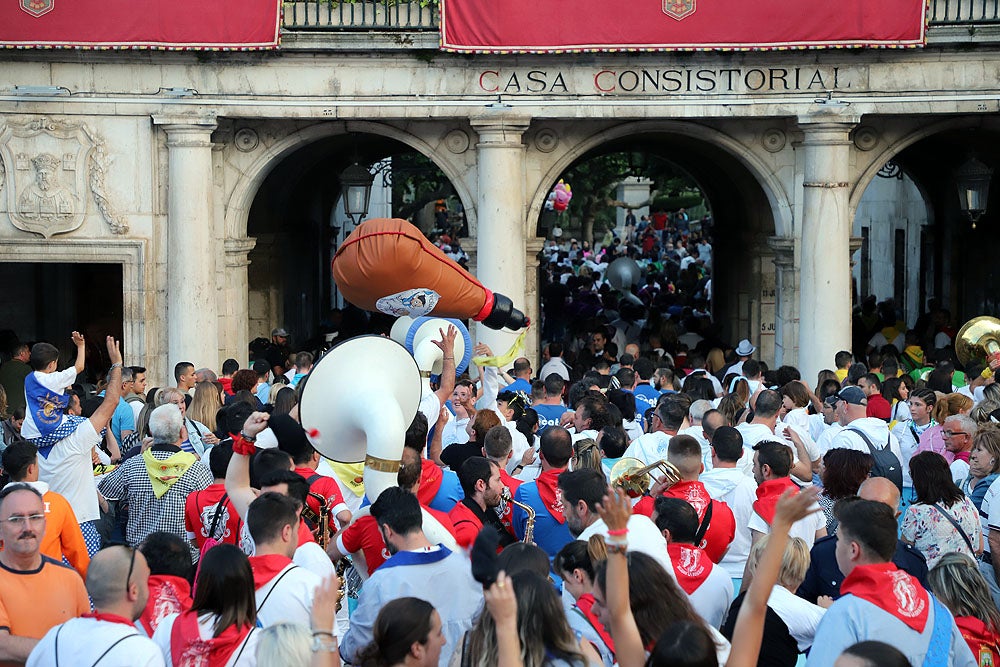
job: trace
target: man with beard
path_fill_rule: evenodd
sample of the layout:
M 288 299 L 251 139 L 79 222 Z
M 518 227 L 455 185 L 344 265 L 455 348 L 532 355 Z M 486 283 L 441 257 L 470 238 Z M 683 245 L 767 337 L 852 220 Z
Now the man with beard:
M 54 626 L 89 612 L 90 605 L 83 581 L 75 570 L 41 554 L 40 545 L 45 529 L 45 510 L 42 495 L 35 489 L 25 484 L 10 484 L 0 492 L 0 535 L 4 548 L 0 555 L 0 666 L 23 664 L 40 639 Z
M 494 508 L 500 505 L 503 486 L 500 477 L 500 469 L 497 464 L 479 456 L 475 456 L 465 460 L 459 470 L 459 476 L 465 495 L 464 499 L 449 512 L 449 517 L 455 527 L 459 546 L 470 548 L 481 530 L 488 525 L 496 531 L 502 547 L 514 542 L 515 538 L 504 527 Z

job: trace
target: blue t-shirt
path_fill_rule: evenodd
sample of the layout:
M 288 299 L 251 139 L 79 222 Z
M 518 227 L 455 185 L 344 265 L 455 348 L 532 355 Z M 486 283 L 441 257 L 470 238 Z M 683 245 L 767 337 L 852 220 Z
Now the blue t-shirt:
M 520 485 L 515 493 L 515 499 L 532 507 L 536 514 L 533 535 L 533 539 L 538 547 L 545 551 L 551 560 L 565 545 L 574 539 L 566 523 L 560 523 L 549 513 L 541 499 L 536 482 L 528 482 Z M 527 513 L 515 505 L 513 512 L 513 525 L 518 538 L 523 539 L 527 524 Z
M 636 410 L 640 415 L 644 414 L 647 409 L 654 408 L 661 393 L 650 385 L 646 383 L 637 385 L 633 391 L 636 401 Z
M 538 415 L 539 422 L 538 425 L 538 435 L 541 435 L 544 430 L 550 426 L 558 426 L 560 422 L 560 417 L 570 409 L 563 405 L 556 405 L 538 404 L 532 406 Z
M 437 493 L 428 505 L 433 509 L 444 512 L 449 512 L 456 504 L 464 499 L 464 492 L 458 477 L 456 473 L 450 470 L 443 470 L 443 479 Z
M 531 384 L 526 380 L 522 378 L 518 378 L 512 382 L 512 383 L 501 389 L 501 391 L 509 391 L 522 392 L 530 396 L 531 394 Z

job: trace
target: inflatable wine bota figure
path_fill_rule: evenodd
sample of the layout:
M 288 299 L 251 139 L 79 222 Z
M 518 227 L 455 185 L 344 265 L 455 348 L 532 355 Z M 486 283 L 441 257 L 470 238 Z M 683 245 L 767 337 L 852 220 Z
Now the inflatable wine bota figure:
M 405 316 L 416 318 L 427 315 L 445 318 L 472 319 L 492 329 L 521 329 L 528 326 L 529 320 L 523 313 L 515 308 L 510 298 L 491 291 L 429 241 L 420 230 L 402 219 L 373 219 L 364 222 L 353 231 L 338 249 L 332 262 L 332 272 L 339 291 L 353 305 L 371 311 L 378 311 L 398 317 Z
M 303 382 L 299 410 L 301 424 L 310 435 L 316 449 L 324 456 L 336 462 L 351 463 L 364 462 L 363 475 L 365 496 L 372 503 L 385 489 L 397 485 L 406 432 L 416 414 L 421 396 L 421 376 L 413 356 L 400 344 L 385 337 L 370 335 L 352 338 L 333 347 L 319 359 Z M 423 530 L 432 543 L 441 543 L 453 550 L 457 548 L 454 538 L 434 517 L 423 510 Z

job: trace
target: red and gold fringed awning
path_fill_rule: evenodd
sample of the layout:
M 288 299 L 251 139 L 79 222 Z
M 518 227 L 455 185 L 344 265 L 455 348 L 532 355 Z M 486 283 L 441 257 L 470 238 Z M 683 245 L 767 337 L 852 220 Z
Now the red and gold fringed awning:
M 169 49 L 183 50 L 239 50 L 272 49 L 278 47 L 281 9 L 281 0 L 5 0 L 0 10 L 0 46 L 18 48 Z
M 925 44 L 927 4 L 925 0 L 691 0 L 630 0 L 618 3 L 597 0 L 441 0 L 441 48 L 446 51 L 473 53 L 534 53 L 699 50 L 774 50 L 811 48 L 916 47 Z

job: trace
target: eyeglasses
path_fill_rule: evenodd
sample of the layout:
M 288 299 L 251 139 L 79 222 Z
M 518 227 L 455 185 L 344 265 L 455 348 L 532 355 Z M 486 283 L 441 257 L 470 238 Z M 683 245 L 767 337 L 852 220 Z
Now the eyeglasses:
M 4 519 L 12 526 L 20 526 L 30 524 L 37 524 L 42 522 L 46 519 L 44 514 L 34 514 L 30 515 L 17 515 Z
M 136 553 L 137 549 L 133 548 L 129 548 L 131 552 L 130 563 L 126 580 L 126 591 L 128 591 L 132 574 L 133 574 L 136 557 Z
M 964 432 L 958 431 L 952 431 L 946 430 L 941 433 L 945 437 L 952 437 L 962 435 L 968 436 L 968 434 Z

